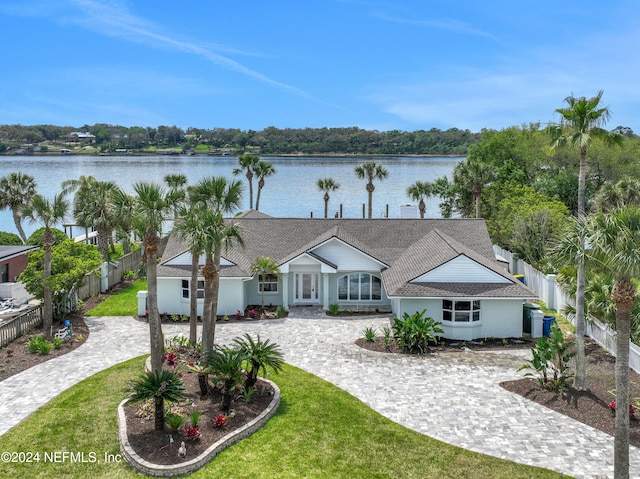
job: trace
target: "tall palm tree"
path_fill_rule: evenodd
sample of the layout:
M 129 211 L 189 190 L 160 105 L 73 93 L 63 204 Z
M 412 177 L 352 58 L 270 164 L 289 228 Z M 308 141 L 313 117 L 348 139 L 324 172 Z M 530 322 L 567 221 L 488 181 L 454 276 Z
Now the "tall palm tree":
M 164 347 L 160 317 L 158 312 L 157 293 L 157 263 L 158 251 L 161 242 L 160 233 L 163 221 L 170 211 L 174 203 L 173 197 L 167 194 L 161 186 L 154 183 L 139 182 L 134 184 L 135 197 L 134 202 L 134 216 L 133 221 L 136 228 L 141 234 L 145 260 L 148 285 L 147 307 L 150 335 L 151 365 L 153 372 L 162 369 Z
M 47 279 L 51 276 L 52 258 L 52 248 L 55 242 L 55 237 L 51 229 L 57 224 L 63 221 L 68 209 L 68 205 L 64 197 L 64 193 L 58 193 L 52 201 L 39 194 L 34 194 L 28 207 L 23 210 L 24 217 L 35 223 L 42 225 L 45 229 L 42 238 L 42 242 L 44 251 L 43 274 L 43 326 L 45 337 L 50 339 L 53 320 L 53 306 L 52 291 Z
M 63 191 L 66 195 L 76 190 L 76 197 L 80 194 L 84 194 L 84 190 L 88 190 L 92 184 L 98 181 L 92 175 L 88 176 L 81 175 L 78 179 L 72 179 L 63 181 L 61 185 Z M 75 196 L 74 199 L 74 217 L 79 226 L 83 227 L 85 231 L 85 243 L 89 243 L 89 230 L 93 225 L 93 218 L 77 218 L 75 212 Z M 85 219 L 88 221 L 85 223 Z
M 212 177 L 203 179 L 191 189 L 191 200 L 203 206 L 203 213 L 201 226 L 203 233 L 197 235 L 205 239 L 204 249 L 205 257 L 205 265 L 200 269 L 205 281 L 203 313 L 202 348 L 203 352 L 212 349 L 215 341 L 215 321 L 217 313 L 220 261 L 223 249 L 227 249 L 236 244 L 243 245 L 241 233 L 239 225 L 230 220 L 225 222 L 224 215 L 233 213 L 238 210 L 242 197 L 242 184 L 238 181 L 229 182 L 223 177 Z
M 637 247 L 640 243 L 640 207 L 631 207 L 617 210 L 610 214 L 602 213 L 594 216 L 588 223 L 588 242 L 590 246 L 586 254 L 596 268 L 614 276 L 614 285 L 611 297 L 616 306 L 616 407 L 614 449 L 614 478 L 629 478 L 629 392 L 629 349 L 631 314 L 636 298 L 636 289 L 632 281 L 640 276 L 640 251 Z
M 260 160 L 259 156 L 252 154 L 247 153 L 238 157 L 239 168 L 235 168 L 233 172 L 234 175 L 238 175 L 244 173 L 248 181 L 249 187 L 249 191 L 250 209 L 253 209 L 253 185 L 252 180 L 254 176 L 253 170 L 259 162 Z
M 324 192 L 324 218 L 328 218 L 328 205 L 330 197 L 329 193 L 337 190 L 341 186 L 331 178 L 317 179 L 317 185 L 320 190 Z
M 188 182 L 186 174 L 168 174 L 164 176 L 164 181 L 167 185 L 169 187 L 169 191 L 173 194 L 180 193 L 184 195 L 185 193 L 187 182 Z M 174 208 L 174 219 L 176 219 L 181 205 L 179 201 Z
M 434 194 L 433 186 L 429 181 L 425 182 L 417 181 L 413 184 L 407 188 L 407 196 L 414 201 L 418 201 L 419 203 L 420 218 L 424 218 L 426 208 L 424 200 L 430 197 Z
M 385 167 L 374 162 L 365 162 L 355 167 L 355 173 L 359 179 L 366 179 L 367 181 L 366 189 L 368 193 L 368 218 L 372 218 L 372 195 L 375 189 L 373 182 L 375 180 L 383 180 L 388 177 L 389 172 Z
M 27 239 L 21 223 L 22 219 L 22 210 L 29 205 L 31 199 L 36 193 L 36 182 L 34 178 L 29 175 L 19 172 L 13 172 L 0 179 L 0 209 L 10 208 L 11 210 L 16 228 L 24 244 Z
M 260 277 L 264 281 L 269 275 L 279 277 L 280 271 L 278 263 L 271 257 L 257 257 L 251 265 L 251 273 L 255 276 L 257 276 L 260 283 Z M 261 308 L 264 312 L 264 284 L 260 284 L 261 301 Z
M 560 115 L 560 123 L 548 126 L 547 131 L 551 138 L 551 147 L 554 148 L 567 145 L 578 149 L 580 154 L 579 167 L 578 196 L 578 216 L 584 215 L 586 208 L 586 173 L 588 149 L 594 139 L 600 139 L 607 144 L 621 144 L 623 137 L 616 133 L 609 132 L 603 128 L 611 114 L 609 108 L 600 104 L 604 91 L 600 90 L 597 95 L 591 98 L 569 96 L 565 98 L 566 107 L 554 110 Z M 584 303 L 585 299 L 585 268 L 583 263 L 579 262 L 577 266 L 576 311 L 576 373 L 574 379 L 574 387 L 585 390 L 588 386 L 586 372 L 584 339 L 585 325 Z
M 256 200 L 256 210 L 259 210 L 259 206 L 261 194 L 261 192 L 265 184 L 265 178 L 270 176 L 276 173 L 276 169 L 271 163 L 264 161 L 259 161 L 253 169 L 254 175 L 258 177 L 258 188 Z
M 494 172 L 490 166 L 480 160 L 474 159 L 469 159 L 457 165 L 454 171 L 454 182 L 467 185 L 468 190 L 472 193 L 475 203 L 475 218 L 481 218 L 481 197 L 485 187 L 494 180 Z
M 203 205 L 190 201 L 189 205 L 181 209 L 174 225 L 173 231 L 184 241 L 189 245 L 191 256 L 191 270 L 189 298 L 190 300 L 190 330 L 189 341 L 193 347 L 197 341 L 197 285 L 199 273 L 199 260 L 202 253 L 204 253 L 207 244 L 206 231 L 203 227 L 207 213 Z
M 75 218 L 78 223 L 85 226 L 92 225 L 96 228 L 97 234 L 97 246 L 105 261 L 109 261 L 109 246 L 113 244 L 112 234 L 113 234 L 114 225 L 117 221 L 116 212 L 114 208 L 114 199 L 118 192 L 119 188 L 115 183 L 95 180 L 87 184 L 86 187 L 80 187 L 75 195 L 73 205 L 73 213 Z

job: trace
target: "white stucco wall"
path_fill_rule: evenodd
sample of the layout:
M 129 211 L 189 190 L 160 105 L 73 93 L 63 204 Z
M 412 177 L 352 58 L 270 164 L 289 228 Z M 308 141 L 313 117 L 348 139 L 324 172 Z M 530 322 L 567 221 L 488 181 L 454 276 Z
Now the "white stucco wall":
M 188 298 L 182 298 L 182 278 L 158 278 L 158 308 L 160 313 L 166 312 L 170 314 L 189 314 L 190 303 Z M 238 309 L 243 310 L 245 306 L 244 299 L 243 280 L 239 278 L 222 278 L 220 281 L 220 287 L 218 297 L 218 304 L 217 315 L 230 315 L 235 314 Z M 203 299 L 198 299 L 198 315 L 202 315 L 203 303 Z
M 391 302 L 395 306 L 393 313 L 400 318 L 405 312 L 410 314 L 427 309 L 426 315 L 441 323 L 440 327 L 444 330 L 442 336 L 448 339 L 469 340 L 492 337 L 501 338 L 522 336 L 522 299 L 481 299 L 481 318 L 479 322 L 473 323 L 454 323 L 442 321 L 442 299 L 398 299 Z M 454 298 L 459 301 L 467 298 Z

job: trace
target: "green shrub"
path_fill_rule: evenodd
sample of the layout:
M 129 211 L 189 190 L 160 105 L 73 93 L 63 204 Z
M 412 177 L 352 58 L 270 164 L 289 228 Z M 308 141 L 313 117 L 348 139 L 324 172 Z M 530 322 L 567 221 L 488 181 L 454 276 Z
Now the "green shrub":
M 58 338 L 54 338 L 53 341 L 53 345 L 54 349 L 60 349 L 62 344 L 62 339 Z
M 430 343 L 437 344 L 437 338 L 436 333 L 443 333 L 443 329 L 439 327 L 440 323 L 435 321 L 430 317 L 425 317 L 426 309 L 421 312 L 417 312 L 412 315 L 404 313 L 403 318 L 394 318 L 392 327 L 394 336 L 399 345 L 403 346 L 411 352 L 418 352 L 423 353 L 427 351 Z
M 41 344 L 45 343 L 47 341 L 41 336 L 35 336 L 31 338 L 30 338 L 27 344 L 27 347 L 30 353 L 36 353 L 40 351 L 41 349 Z
M 363 330 L 364 338 L 366 342 L 375 342 L 376 336 L 376 335 L 375 331 L 373 327 L 369 326 Z
M 517 370 L 532 369 L 536 372 L 527 372 L 525 376 L 537 376 L 538 383 L 545 389 L 549 391 L 555 391 L 558 395 L 567 387 L 573 374 L 569 369 L 569 361 L 574 357 L 575 353 L 569 350 L 574 346 L 565 342 L 562 331 L 554 321 L 551 326 L 549 336 L 539 338 L 534 348 L 531 349 L 532 355 L 532 359 L 527 361 Z
M 333 303 L 329 305 L 329 312 L 334 315 L 336 315 L 339 313 L 340 309 L 340 308 L 339 304 L 335 303 Z
M 177 414 L 170 413 L 166 415 L 166 422 L 167 424 L 171 429 L 176 431 L 181 427 L 185 420 L 184 416 Z

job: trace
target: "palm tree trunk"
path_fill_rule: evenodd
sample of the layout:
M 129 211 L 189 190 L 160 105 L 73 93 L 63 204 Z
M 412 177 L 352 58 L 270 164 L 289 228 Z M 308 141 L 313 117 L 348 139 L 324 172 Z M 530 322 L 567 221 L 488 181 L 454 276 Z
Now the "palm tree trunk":
M 45 243 L 44 246 L 44 263 L 43 267 L 44 271 L 43 277 L 44 281 L 43 294 L 43 323 L 44 335 L 46 339 L 51 339 L 52 335 L 53 311 L 52 296 L 52 292 L 46 281 L 51 275 L 52 252 L 51 250 L 53 245 Z
M 585 315 L 584 311 L 585 297 L 585 265 L 583 259 L 579 259 L 578 263 L 577 276 L 576 301 L 576 321 L 575 325 L 576 329 L 575 343 L 576 351 L 575 359 L 576 373 L 574 379 L 574 386 L 576 389 L 587 390 L 588 384 L 586 373 L 585 346 L 584 338 L 585 324 Z
M 475 217 L 477 218 L 481 218 L 481 195 L 479 194 L 475 194 Z
M 249 186 L 250 207 L 250 209 L 253 209 L 253 190 L 252 181 L 253 175 L 250 169 L 248 167 L 247 171 L 246 176 L 248 180 Z
M 375 189 L 374 185 L 370 182 L 366 185 L 366 189 L 368 193 L 368 218 L 372 218 L 372 196 L 373 192 Z
M 260 186 L 258 186 L 256 201 L 256 210 L 259 210 L 259 205 L 261 193 L 262 187 Z
M 16 228 L 24 244 L 27 240 L 23 227 L 22 229 L 21 220 L 21 216 L 18 210 L 16 210 L 18 209 L 12 210 L 13 217 Z
M 327 218 L 328 216 L 328 203 L 330 198 L 329 197 L 328 193 L 325 193 L 324 198 L 324 218 Z
M 203 325 L 202 332 L 202 352 L 213 350 L 214 340 L 213 322 L 215 321 L 212 317 L 212 307 L 214 291 L 213 285 L 215 273 L 214 272 L 213 253 L 207 252 L 204 266 L 202 269 L 202 273 L 205 283 L 203 312 L 202 321 Z
M 630 282 L 620 287 L 617 282 L 612 296 L 616 302 L 616 327 L 617 331 L 616 342 L 616 361 L 615 365 L 616 387 L 616 407 L 614 449 L 614 479 L 629 479 L 629 350 L 631 308 L 634 301 L 629 301 L 630 296 L 636 298 L 633 286 Z
M 197 342 L 197 289 L 199 258 L 199 252 L 192 252 L 191 278 L 190 283 L 190 301 L 189 340 L 191 346 L 195 346 Z
M 423 219 L 425 219 L 424 218 L 426 207 L 424 202 L 421 198 L 419 202 L 419 206 L 420 218 Z
M 98 250 L 103 257 L 104 261 L 109 261 L 109 231 L 102 229 L 98 229 L 97 242 L 98 240 Z
M 585 336 L 585 314 L 584 310 L 585 294 L 585 271 L 584 258 L 581 256 L 578 261 L 576 297 L 576 340 L 575 344 L 576 348 L 576 375 L 574 379 L 574 386 L 579 389 L 587 389 L 588 385 L 586 376 L 585 353 L 584 334 Z M 582 217 L 585 212 L 586 170 L 586 160 L 587 152 L 586 148 L 580 148 L 580 155 L 578 197 L 578 218 Z M 583 243 L 580 248 L 585 248 Z
M 212 315 L 212 329 L 211 333 L 212 339 L 212 346 L 215 342 L 215 331 L 217 312 L 219 292 L 219 281 L 220 283 L 219 274 L 221 254 L 221 246 L 217 246 L 214 255 L 214 275 L 212 283 L 211 313 Z
M 155 401 L 154 422 L 154 426 L 155 430 L 164 430 L 164 399 L 161 397 L 156 397 L 154 403 Z
M 161 325 L 157 301 L 157 250 L 159 239 L 156 235 L 150 235 L 144 242 L 146 265 L 147 270 L 148 288 L 147 306 L 150 336 L 151 362 L 151 367 L 154 372 L 162 369 L 164 348 Z

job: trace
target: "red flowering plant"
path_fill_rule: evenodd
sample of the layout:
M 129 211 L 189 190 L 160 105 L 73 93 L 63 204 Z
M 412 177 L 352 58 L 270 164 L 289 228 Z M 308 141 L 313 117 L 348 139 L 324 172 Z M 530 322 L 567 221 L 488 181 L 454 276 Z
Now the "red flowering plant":
M 175 353 L 171 352 L 172 353 L 168 353 L 165 358 L 168 366 L 175 366 L 175 365 L 177 359 L 177 355 Z
M 243 318 L 244 316 L 243 312 L 239 310 L 237 310 L 236 314 L 236 318 L 239 319 Z
M 181 431 L 182 435 L 186 438 L 190 440 L 196 440 L 200 438 L 201 436 L 201 431 L 199 426 L 191 424 L 184 426 Z
M 248 311 L 248 313 L 250 317 L 251 318 L 255 318 L 257 314 L 257 313 L 255 309 L 252 309 Z
M 635 418 L 636 413 L 637 409 L 634 405 L 630 404 L 629 405 L 629 413 L 631 417 L 631 418 Z M 615 417 L 616 411 L 616 401 L 614 400 L 609 403 L 609 407 L 611 411 L 612 415 L 614 415 Z
M 227 424 L 229 417 L 227 416 L 221 415 L 217 415 L 213 420 L 211 425 L 215 428 L 219 428 L 223 427 Z

